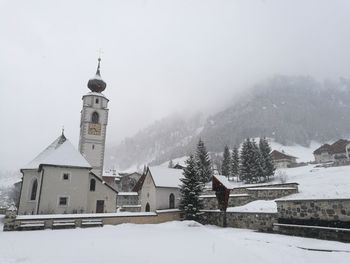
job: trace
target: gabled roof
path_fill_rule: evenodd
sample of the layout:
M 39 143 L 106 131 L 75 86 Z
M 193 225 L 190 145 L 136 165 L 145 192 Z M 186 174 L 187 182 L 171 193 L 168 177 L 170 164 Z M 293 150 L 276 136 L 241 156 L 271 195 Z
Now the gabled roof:
M 329 144 L 325 144 L 320 147 L 313 152 L 315 154 L 320 154 L 324 152 L 326 152 L 330 154 L 345 153 L 346 151 L 346 147 L 350 142 L 350 141 L 344 139 L 340 139 L 330 145 Z
M 290 155 L 288 155 L 287 154 L 277 151 L 278 150 L 273 150 L 271 153 L 271 155 L 274 161 L 275 160 L 289 159 L 293 159 L 298 158 Z
M 148 170 L 150 172 L 156 187 L 162 187 L 179 188 L 182 183 L 180 179 L 185 177 L 183 175 L 183 170 L 179 169 L 168 168 L 162 167 L 149 167 Z
M 313 154 L 320 154 L 324 152 L 330 153 L 332 152 L 331 147 L 331 145 L 327 144 L 325 144 L 321 146 L 314 151 Z
M 216 190 L 216 188 L 220 185 L 224 186 L 226 189 L 231 190 L 234 188 L 234 185 L 230 182 L 226 176 L 220 175 L 213 175 L 212 182 L 212 190 Z
M 62 166 L 77 167 L 92 168 L 85 158 L 78 152 L 67 138 L 63 134 L 60 136 L 44 150 L 41 153 L 22 169 L 38 169 L 40 165 L 49 165 Z
M 134 192 L 139 192 L 141 189 L 145 179 L 146 175 L 146 173 L 143 173 L 142 176 L 141 176 L 132 190 Z
M 180 179 L 185 177 L 183 175 L 183 170 L 180 169 L 168 168 L 157 166 L 159 167 L 148 167 L 147 169 L 140 178 L 133 189 L 133 191 L 137 192 L 141 190 L 142 186 L 147 175 L 149 173 L 153 180 L 156 187 L 178 188 L 179 188 L 182 183 Z
M 342 153 L 346 152 L 346 148 L 345 150 L 347 144 L 349 144 L 349 141 L 342 139 L 340 139 L 331 145 L 332 153 L 334 154 L 338 153 Z

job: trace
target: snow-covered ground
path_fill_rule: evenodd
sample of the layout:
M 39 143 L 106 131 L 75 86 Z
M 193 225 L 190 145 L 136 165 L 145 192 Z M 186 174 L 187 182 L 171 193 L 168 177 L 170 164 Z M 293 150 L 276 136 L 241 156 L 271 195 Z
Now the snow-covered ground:
M 312 141 L 309 147 L 305 147 L 300 145 L 293 145 L 285 146 L 281 144 L 276 142 L 272 139 L 269 139 L 270 147 L 271 145 L 272 150 L 277 150 L 281 152 L 284 151 L 286 154 L 291 155 L 297 157 L 297 162 L 309 162 L 314 160 L 313 151 L 322 145 L 320 143 Z
M 182 222 L 171 222 L 153 225 L 141 225 L 125 224 L 114 226 L 105 226 L 101 228 L 62 230 L 29 231 L 19 232 L 0 232 L 0 263 L 24 262 L 29 263 L 59 263 L 66 262 L 81 263 L 97 262 L 101 263 L 110 262 L 142 262 L 161 263 L 166 262 L 170 263 L 203 262 L 243 262 L 278 263 L 282 261 L 286 263 L 293 262 L 333 262 L 342 263 L 349 262 L 350 254 L 350 244 L 273 234 L 258 233 L 248 230 L 205 226 L 189 221 Z M 337 252 L 326 252 L 317 250 L 334 250 Z
M 254 201 L 242 206 L 235 207 L 231 207 L 226 210 L 229 212 L 250 212 L 269 213 L 277 213 L 277 205 L 275 201 L 273 200 L 256 200 L 258 201 Z
M 279 176 L 281 173 L 285 175 L 286 182 L 295 182 L 299 183 L 299 193 L 284 197 L 279 199 L 305 199 L 350 198 L 350 166 L 345 166 L 325 168 L 317 168 L 316 165 L 309 165 L 307 166 L 292 168 L 280 169 L 276 171 L 276 175 L 272 183 L 280 183 Z M 258 200 L 242 206 L 228 208 L 227 211 L 234 212 L 277 212 L 277 206 L 273 199 L 270 201 Z M 240 182 L 229 182 L 230 187 L 236 187 L 244 185 Z
M 299 193 L 283 198 L 285 199 L 307 199 L 340 198 L 350 198 L 350 166 L 345 166 L 325 168 L 315 168 L 315 164 L 302 167 L 285 169 L 280 169 L 287 174 L 287 182 L 295 182 L 299 183 Z
M 350 166 L 344 166 L 324 168 L 317 168 L 316 165 L 309 165 L 305 166 L 293 168 L 278 169 L 273 180 L 269 183 L 281 183 L 280 178 L 282 174 L 287 183 L 295 182 L 299 184 L 299 193 L 282 198 L 285 199 L 316 199 L 339 198 L 350 198 Z M 234 182 L 229 182 L 231 189 L 232 187 L 249 186 L 244 184 L 241 182 Z

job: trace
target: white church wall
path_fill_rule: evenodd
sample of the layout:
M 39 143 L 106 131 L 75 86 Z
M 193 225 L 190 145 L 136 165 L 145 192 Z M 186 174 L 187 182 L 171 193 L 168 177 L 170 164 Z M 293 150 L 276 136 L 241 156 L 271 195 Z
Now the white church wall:
M 87 198 L 88 200 L 88 205 L 87 212 L 90 213 L 95 213 L 96 211 L 96 206 L 97 200 L 104 200 L 104 212 L 107 213 L 116 212 L 116 203 L 117 193 L 112 190 L 105 185 L 93 176 L 90 173 L 89 178 L 89 189 Z M 94 178 L 96 182 L 95 191 L 90 191 L 90 180 Z
M 156 206 L 156 189 L 153 181 L 149 173 L 148 173 L 144 181 L 140 194 L 141 211 L 145 211 L 146 209 L 146 204 L 148 203 L 150 206 L 150 211 L 154 211 L 157 209 Z
M 156 206 L 158 210 L 163 209 L 169 209 L 169 198 L 170 194 L 174 194 L 175 198 L 175 208 L 178 208 L 179 204 L 180 193 L 178 188 L 165 188 L 160 187 L 156 188 L 156 195 L 157 197 L 156 202 L 157 202 Z
M 61 167 L 43 166 L 43 181 L 40 201 L 39 206 L 39 214 L 48 214 L 53 213 L 57 214 L 66 213 L 85 213 L 87 210 L 87 201 L 89 169 L 83 168 L 69 168 Z M 59 197 L 68 197 L 68 205 L 59 205 Z M 63 180 L 63 173 L 69 173 L 69 180 Z
M 21 196 L 19 205 L 18 214 L 35 214 L 37 209 L 37 202 L 39 194 L 40 188 L 40 183 L 41 177 L 39 172 L 35 169 L 36 170 L 23 170 L 23 175 L 21 192 Z M 38 186 L 35 200 L 30 200 L 30 197 L 32 188 L 32 184 L 34 179 L 37 179 Z

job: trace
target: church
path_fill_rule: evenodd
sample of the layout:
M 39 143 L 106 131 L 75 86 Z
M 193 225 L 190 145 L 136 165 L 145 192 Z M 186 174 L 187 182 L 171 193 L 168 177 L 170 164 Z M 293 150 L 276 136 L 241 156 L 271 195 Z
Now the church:
M 106 135 L 106 131 L 108 120 L 108 100 L 102 93 L 106 87 L 106 83 L 102 80 L 100 72 L 100 64 L 101 60 L 99 57 L 96 75 L 88 81 L 88 87 L 91 91 L 82 97 L 83 103 L 81 114 L 80 129 L 79 152 L 65 136 L 63 130 L 61 135 L 28 164 L 21 169 L 22 177 L 18 214 L 60 214 L 83 213 L 107 213 L 116 212 L 116 200 L 118 192 L 112 187 L 102 180 Z

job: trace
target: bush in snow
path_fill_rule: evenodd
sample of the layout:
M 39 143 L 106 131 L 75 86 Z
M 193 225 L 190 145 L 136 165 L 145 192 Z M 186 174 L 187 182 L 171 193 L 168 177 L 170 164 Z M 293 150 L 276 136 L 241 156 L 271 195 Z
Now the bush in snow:
M 288 179 L 288 177 L 285 171 L 278 170 L 276 174 L 277 179 L 281 182 L 279 183 L 286 183 Z

